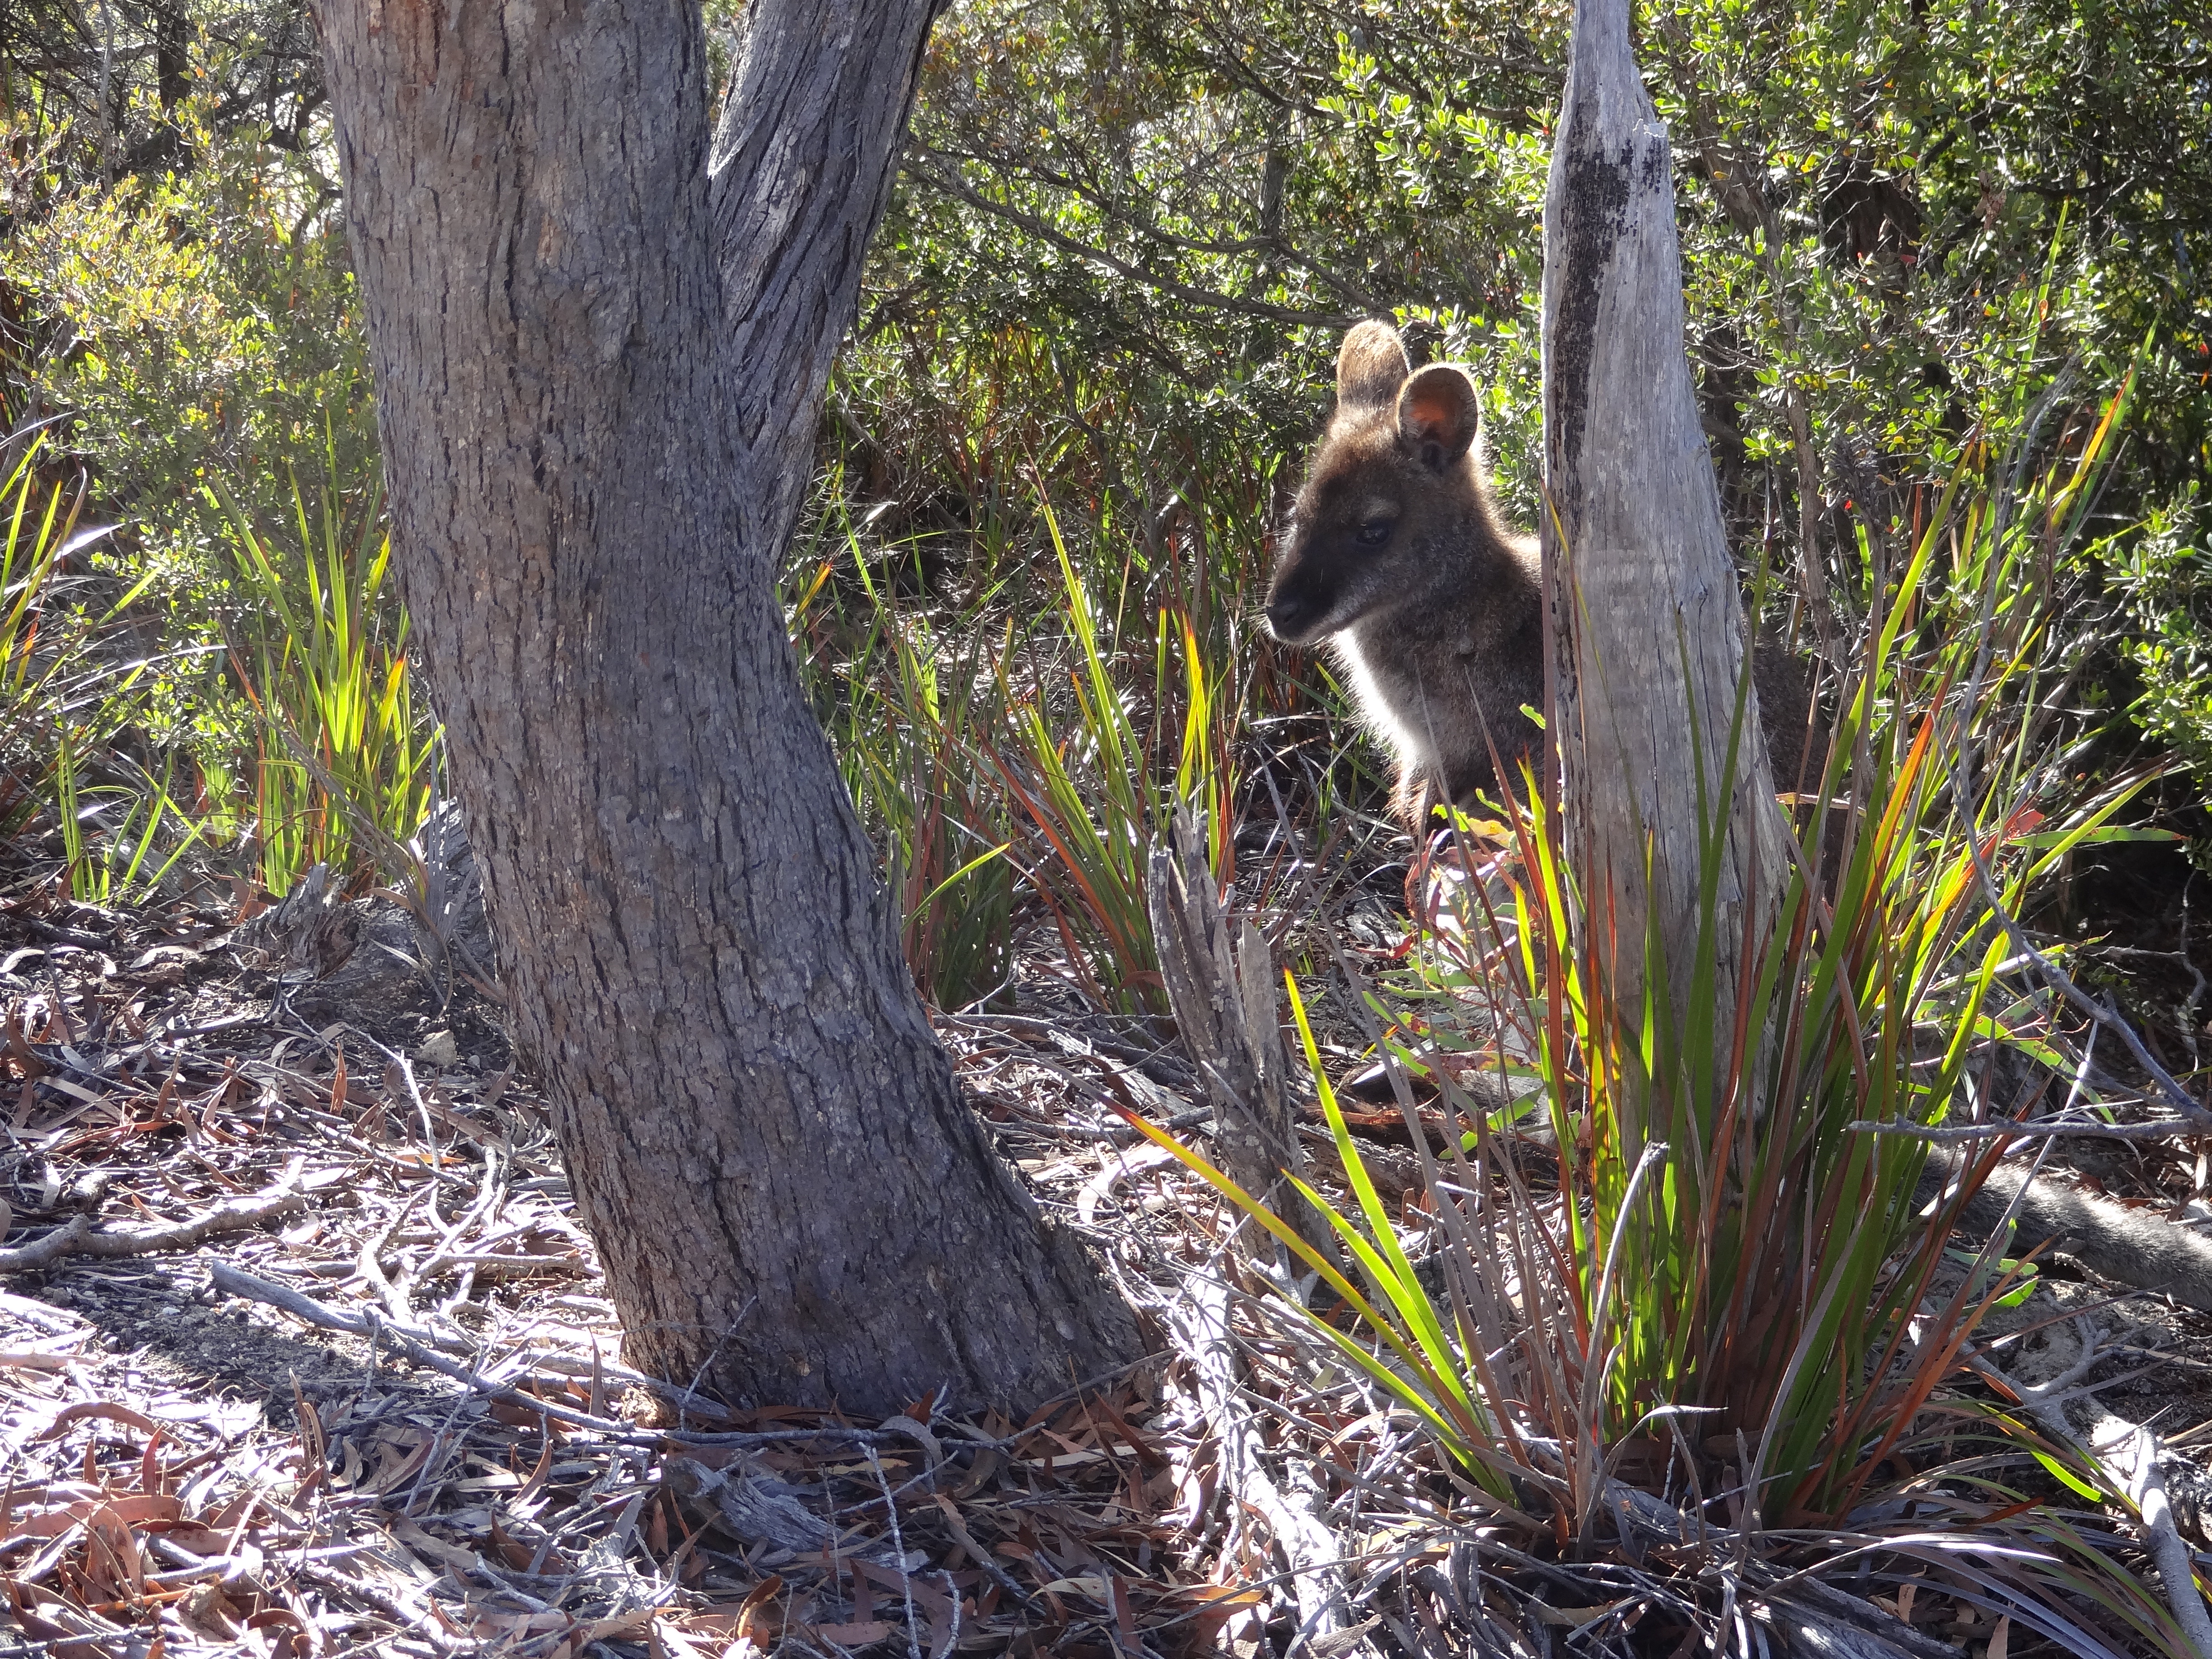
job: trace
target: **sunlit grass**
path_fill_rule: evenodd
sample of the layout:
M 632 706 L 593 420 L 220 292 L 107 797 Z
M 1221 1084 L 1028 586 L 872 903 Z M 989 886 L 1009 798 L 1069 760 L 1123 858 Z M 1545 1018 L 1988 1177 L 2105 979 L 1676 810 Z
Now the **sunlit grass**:
M 947 613 L 897 592 L 898 561 L 914 550 L 871 548 L 848 524 L 835 557 L 820 557 L 793 607 L 792 623 L 809 679 L 864 823 L 878 838 L 900 908 L 908 961 L 927 997 L 955 1008 L 1005 982 L 1013 907 L 1018 896 L 1049 930 L 1086 989 L 1103 1004 L 1127 1011 L 1164 1008 L 1144 900 L 1146 853 L 1178 803 L 1194 805 L 1212 830 L 1212 854 L 1224 878 L 1233 872 L 1232 827 L 1241 744 L 1238 679 L 1200 637 L 1187 610 L 1162 603 L 1139 635 L 1125 622 L 1128 573 L 1081 556 L 1041 488 L 1030 520 L 1050 561 L 994 561 L 1001 577 Z
M 114 527 L 79 525 L 87 492 L 82 477 L 71 483 L 41 477 L 48 446 L 40 434 L 21 447 L 0 495 L 0 832 L 12 838 L 46 817 L 58 834 L 65 887 L 76 899 L 103 903 L 156 885 L 198 840 L 198 829 L 169 794 L 167 777 L 158 780 L 115 742 L 143 708 L 149 675 L 159 660 L 118 653 L 108 630 L 144 586 L 143 581 L 94 614 L 82 576 L 69 574 L 69 565 Z
M 435 778 L 435 732 L 416 703 L 406 655 L 408 618 L 383 596 L 392 550 L 379 488 L 343 479 L 332 448 L 324 478 L 312 490 L 290 478 L 291 520 L 281 526 L 259 524 L 221 483 L 209 489 L 228 517 L 239 591 L 245 601 L 230 626 L 228 665 L 257 720 L 254 765 L 258 873 L 268 890 L 281 895 L 316 862 L 346 870 L 375 862 L 379 848 L 410 840 L 427 813 Z

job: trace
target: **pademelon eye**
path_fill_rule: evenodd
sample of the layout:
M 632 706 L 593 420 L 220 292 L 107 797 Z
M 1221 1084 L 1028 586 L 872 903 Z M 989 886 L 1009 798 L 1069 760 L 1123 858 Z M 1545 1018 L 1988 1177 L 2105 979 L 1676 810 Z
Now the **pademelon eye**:
M 1395 520 L 1370 520 L 1359 526 L 1355 537 L 1356 544 L 1363 547 L 1376 548 L 1383 545 L 1389 538 L 1395 528 Z

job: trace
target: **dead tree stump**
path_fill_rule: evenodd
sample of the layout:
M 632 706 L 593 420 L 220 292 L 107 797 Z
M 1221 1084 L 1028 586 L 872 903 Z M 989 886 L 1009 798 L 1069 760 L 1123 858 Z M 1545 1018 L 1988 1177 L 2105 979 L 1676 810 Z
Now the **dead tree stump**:
M 1579 0 L 1546 203 L 1542 329 L 1547 511 L 1541 526 L 1567 835 L 1588 886 L 1583 925 L 1607 941 L 1615 1006 L 1633 1010 L 1643 1002 L 1646 929 L 1656 929 L 1677 1016 L 1687 994 L 1699 923 L 1700 810 L 1726 816 L 1717 923 L 1719 1006 L 1733 1005 L 1747 911 L 1769 915 L 1783 891 L 1789 857 L 1753 690 L 1749 690 L 1732 778 L 1722 779 L 1747 650 L 1741 606 L 1686 353 L 1681 274 L 1668 137 L 1643 86 L 1632 50 L 1628 0 Z

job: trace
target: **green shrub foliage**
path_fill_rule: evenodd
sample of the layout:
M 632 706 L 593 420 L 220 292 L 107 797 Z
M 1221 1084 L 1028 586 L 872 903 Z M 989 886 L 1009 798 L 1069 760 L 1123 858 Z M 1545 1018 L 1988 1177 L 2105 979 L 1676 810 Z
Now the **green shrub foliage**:
M 1474 366 L 1503 496 L 1524 525 L 1536 519 L 1541 200 L 1571 8 L 1482 0 L 964 0 L 938 24 L 908 156 L 824 418 L 817 520 L 793 557 L 793 617 L 811 618 L 802 654 L 825 714 L 907 695 L 891 680 L 868 607 L 896 602 L 1003 690 L 957 705 L 1164 735 L 1133 761 L 1164 781 L 1183 767 L 1193 683 L 1218 747 L 1241 731 L 1243 809 L 1271 811 L 1264 782 L 1322 821 L 1373 794 L 1324 665 L 1274 652 L 1251 622 L 1270 534 L 1327 401 L 1332 353 L 1349 320 L 1393 314 L 1421 351 Z M 2069 691 L 2096 719 L 2127 708 L 2154 744 L 2212 758 L 2212 710 L 2203 693 L 2212 244 L 2212 108 L 2203 28 L 2156 0 L 1854 0 L 1826 8 L 1691 0 L 1641 17 L 1640 61 L 1675 143 L 1692 363 L 1735 545 L 1795 638 L 1839 661 L 1935 487 L 1963 466 L 1985 486 L 2031 430 L 2033 465 L 2074 446 L 2146 340 L 2128 439 L 2094 507 L 2064 624 L 2101 647 Z M 275 548 L 308 495 L 371 500 L 375 428 L 318 66 L 295 0 L 165 6 L 29 0 L 0 23 L 2 374 L 9 428 L 62 416 L 48 458 L 73 452 L 121 533 L 92 548 L 139 640 L 173 653 L 130 721 L 139 748 L 192 756 L 204 808 L 251 821 L 270 742 L 229 656 L 262 605 L 237 586 L 241 520 Z M 1045 871 L 992 757 L 1034 750 L 1023 726 L 940 750 L 975 775 L 974 820 L 923 860 L 896 830 L 911 814 L 862 804 L 913 883 L 1007 845 L 1006 870 Z M 1087 611 L 1121 703 L 1108 710 L 1065 672 L 1085 658 L 1076 611 Z M 1075 798 L 1108 799 L 1097 742 L 1061 755 Z M 714 0 L 707 38 L 726 71 L 742 8 Z
M 1145 569 L 1159 562 L 1146 532 L 1230 474 L 1264 480 L 1272 514 L 1326 403 L 1330 355 L 1348 319 L 1395 313 L 1428 351 L 1476 365 L 1504 496 L 1525 524 L 1537 511 L 1540 204 L 1571 10 L 1565 5 L 1222 3 L 1218 0 L 1119 0 L 1083 8 L 971 0 L 939 25 L 904 175 L 837 390 L 836 439 L 866 459 L 847 476 L 933 524 L 958 526 L 1004 497 L 1024 457 L 1050 456 L 1056 481 L 1115 507 Z M 2202 29 L 2150 0 L 2038 0 L 2008 9 L 1897 0 L 1810 8 L 1696 0 L 1641 18 L 1640 60 L 1676 146 L 1692 359 L 1726 507 L 1746 567 L 1784 573 L 1801 639 L 1844 638 L 1866 610 L 1876 567 L 1911 541 L 1914 490 L 2005 454 L 2055 380 L 2069 389 L 2043 428 L 2045 453 L 2072 441 L 2148 337 L 2135 429 L 2100 507 L 2078 624 L 2125 641 L 2084 684 L 2091 702 L 2130 700 L 2150 735 L 2201 755 L 2209 735 L 2182 617 L 2207 542 L 2192 507 L 2207 465 L 2212 122 Z M 1250 543 L 1224 552 L 1225 576 L 1264 561 Z
M 106 513 L 124 520 L 120 534 L 91 555 L 87 603 L 133 594 L 115 650 L 155 648 L 156 672 L 136 682 L 125 747 L 168 755 L 158 768 L 201 821 L 203 847 L 240 846 L 250 868 L 282 891 L 303 855 L 356 856 L 343 825 L 352 814 L 404 836 L 418 820 L 421 789 L 386 778 L 357 800 L 310 800 L 297 785 L 297 747 L 346 781 L 380 771 L 380 760 L 347 752 L 361 733 L 287 722 L 319 702 L 304 665 L 324 632 L 404 638 L 397 603 L 368 589 L 378 614 L 354 618 L 333 609 L 331 576 L 299 532 L 303 498 L 337 518 L 377 507 L 380 469 L 369 374 L 325 131 L 308 119 L 319 93 L 289 106 L 306 130 L 288 131 L 267 120 L 275 42 L 247 27 L 270 18 L 244 9 L 204 21 L 175 82 L 125 79 L 113 88 L 107 123 L 73 98 L 65 52 L 16 124 L 18 164 L 6 175 L 11 217 L 0 246 L 0 288 L 25 321 L 9 364 L 13 420 L 23 427 L 53 419 Z M 392 719 L 419 728 L 377 735 L 407 751 L 404 777 L 418 782 L 427 727 L 397 691 Z M 215 25 L 228 22 L 251 37 L 244 57 Z M 396 643 L 371 671 L 389 673 Z

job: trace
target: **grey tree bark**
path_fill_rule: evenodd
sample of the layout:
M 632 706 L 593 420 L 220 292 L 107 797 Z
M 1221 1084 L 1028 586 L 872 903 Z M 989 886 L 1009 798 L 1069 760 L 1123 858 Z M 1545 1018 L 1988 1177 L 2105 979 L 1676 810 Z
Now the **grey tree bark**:
M 1685 351 L 1680 265 L 1668 140 L 1639 79 L 1630 42 L 1628 0 L 1577 0 L 1569 71 L 1549 179 L 1545 221 L 1543 395 L 1547 514 L 1540 528 L 1552 624 L 1548 667 L 1561 728 L 1564 822 L 1589 885 L 1584 921 L 1612 964 L 1619 1006 L 1636 1009 L 1644 989 L 1643 941 L 1655 917 L 1676 1013 L 1683 1006 L 1697 937 L 1700 858 L 1698 744 L 1714 810 L 1726 812 L 1718 922 L 1723 1006 L 1732 1003 L 1747 908 L 1771 914 L 1783 889 L 1788 858 L 1753 689 L 1741 730 L 1732 790 L 1717 799 L 1746 648 L 1740 599 Z
M 1336 1232 L 1284 1177 L 1306 1176 L 1307 1162 L 1297 1133 L 1290 1091 L 1291 1074 L 1279 1019 L 1275 964 L 1267 940 L 1249 914 L 1238 918 L 1218 900 L 1199 828 L 1187 811 L 1177 809 L 1167 836 L 1155 842 L 1147 863 L 1147 905 L 1163 976 L 1179 1032 L 1212 1103 L 1222 1170 L 1286 1222 L 1326 1261 L 1340 1261 Z M 1248 1221 L 1238 1236 L 1248 1258 L 1273 1265 L 1279 1256 L 1273 1237 Z
M 580 1210 L 600 1248 L 633 1364 L 683 1382 L 701 1375 L 731 1396 L 885 1413 L 945 1384 L 958 1401 L 1036 1401 L 1138 1352 L 1133 1318 L 1071 1239 L 1046 1228 L 965 1106 L 902 963 L 874 861 L 800 690 L 773 584 L 805 481 L 828 363 L 855 309 L 862 255 L 885 202 L 931 14 L 927 0 L 758 0 L 711 161 L 704 40 L 696 6 L 623 7 L 604 0 L 321 0 L 319 9 L 348 192 L 349 234 L 372 343 L 398 565 L 496 919 L 519 1045 L 544 1080 Z

